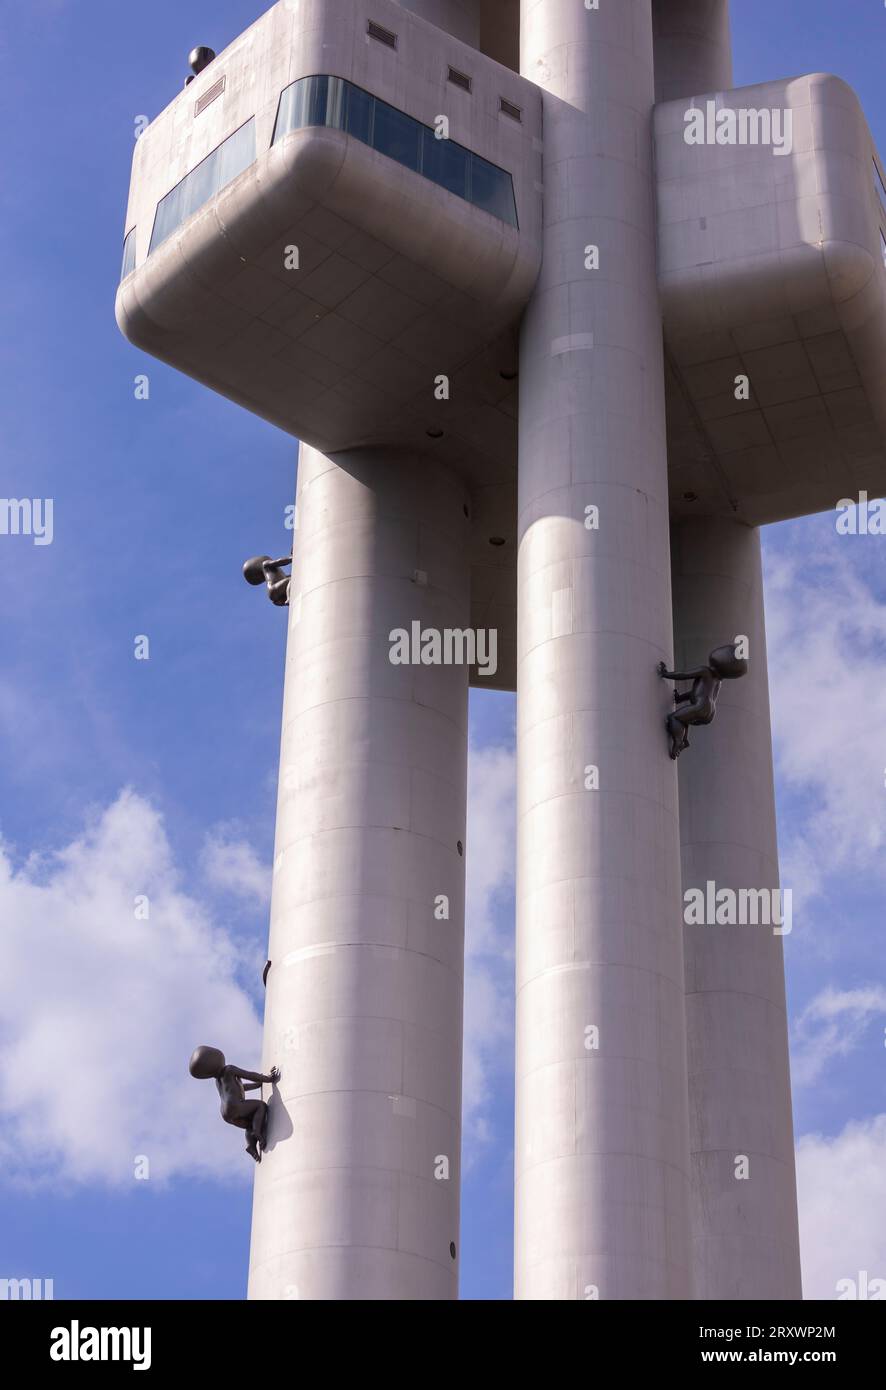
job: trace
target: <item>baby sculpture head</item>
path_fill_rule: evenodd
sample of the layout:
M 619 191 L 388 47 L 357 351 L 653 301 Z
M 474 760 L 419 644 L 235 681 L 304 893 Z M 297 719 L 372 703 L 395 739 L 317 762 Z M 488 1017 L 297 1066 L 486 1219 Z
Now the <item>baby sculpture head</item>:
M 264 564 L 271 561 L 271 557 L 267 555 L 260 555 L 249 558 L 242 566 L 242 571 L 245 579 L 250 585 L 258 586 L 266 583 L 266 575 L 264 569 Z
M 714 649 L 709 655 L 709 666 L 719 678 L 726 680 L 739 678 L 747 674 L 749 667 L 748 659 L 737 656 L 737 644 L 729 644 Z
M 218 1077 L 221 1073 L 225 1065 L 225 1055 L 218 1049 L 210 1046 L 202 1045 L 196 1048 L 192 1054 L 189 1063 L 189 1071 L 192 1076 L 198 1079 L 210 1079 Z

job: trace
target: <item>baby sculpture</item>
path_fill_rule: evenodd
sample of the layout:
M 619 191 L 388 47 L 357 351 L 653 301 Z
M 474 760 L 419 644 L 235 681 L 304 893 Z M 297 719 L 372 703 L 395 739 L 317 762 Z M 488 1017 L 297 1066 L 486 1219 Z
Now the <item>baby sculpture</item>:
M 246 1150 L 256 1162 L 261 1162 L 261 1155 L 266 1146 L 269 1106 L 262 1100 L 246 1100 L 245 1091 L 259 1089 L 264 1084 L 275 1084 L 281 1075 L 275 1066 L 269 1075 L 251 1072 L 227 1063 L 223 1053 L 212 1046 L 198 1046 L 189 1061 L 189 1073 L 197 1079 L 214 1079 L 221 1099 L 221 1114 L 224 1121 L 246 1131 Z M 244 1079 L 252 1084 L 244 1086 Z
M 292 556 L 284 557 L 274 560 L 266 555 L 252 557 L 243 564 L 243 575 L 247 582 L 254 586 L 265 584 L 270 601 L 276 606 L 287 606 L 289 602 L 289 592 L 291 576 L 284 573 L 283 567 L 292 564 Z
M 660 662 L 657 669 L 662 678 L 677 681 L 692 681 L 691 691 L 674 693 L 674 700 L 678 708 L 664 720 L 670 739 L 670 757 L 676 760 L 689 745 L 689 730 L 690 726 L 710 724 L 715 717 L 717 698 L 723 680 L 736 679 L 748 673 L 748 660 L 737 655 L 737 645 L 733 643 L 719 647 L 711 652 L 707 666 L 686 672 L 669 672 L 664 662 Z

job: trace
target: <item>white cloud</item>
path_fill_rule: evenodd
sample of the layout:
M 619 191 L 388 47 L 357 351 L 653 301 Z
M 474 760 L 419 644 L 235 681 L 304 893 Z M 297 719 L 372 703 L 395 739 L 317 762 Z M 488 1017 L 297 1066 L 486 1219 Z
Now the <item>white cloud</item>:
M 239 977 L 244 966 L 258 974 L 260 961 L 250 959 L 191 891 L 176 864 L 161 815 L 145 799 L 127 790 L 62 850 L 16 864 L 10 847 L 0 845 L 0 1104 L 0 1160 L 9 1179 L 23 1184 L 130 1183 L 138 1154 L 148 1156 L 153 1181 L 193 1173 L 220 1178 L 251 1176 L 239 1133 L 222 1126 L 213 1086 L 190 1078 L 186 1061 L 197 1042 L 213 1043 L 246 1067 L 260 1065 L 260 1022 Z M 512 894 L 515 790 L 513 749 L 472 750 L 467 863 L 464 1109 L 467 1152 L 492 1139 L 487 1111 L 500 1075 L 510 1091 L 513 1029 L 513 947 L 510 910 L 500 927 L 497 908 Z M 253 849 L 225 825 L 209 832 L 200 861 L 205 879 L 213 888 L 265 902 L 270 876 Z M 136 917 L 136 897 L 149 898 L 149 919 Z
M 259 968 L 194 895 L 175 862 L 162 817 L 144 798 L 127 790 L 62 850 L 16 864 L 10 846 L 0 846 L 0 1159 L 8 1177 L 22 1184 L 104 1183 L 121 1186 L 133 1181 L 136 1156 L 147 1155 L 153 1181 L 193 1173 L 219 1178 L 251 1176 L 239 1133 L 222 1126 L 212 1083 L 197 1083 L 187 1072 L 187 1059 L 196 1043 L 212 1043 L 245 1066 L 259 1066 L 261 1025 L 239 975 L 244 966 L 258 974 Z M 513 890 L 514 751 L 494 748 L 471 752 L 467 879 L 464 1105 L 467 1149 L 491 1139 L 487 1110 L 499 1072 L 510 1082 L 513 1017 L 511 913 L 504 928 L 497 923 L 497 906 Z M 236 827 L 222 825 L 208 833 L 200 862 L 208 886 L 265 904 L 269 894 L 269 871 L 249 845 L 237 837 Z M 149 898 L 149 920 L 136 916 L 136 897 Z
M 793 1024 L 791 1072 L 794 1086 L 808 1085 L 816 1081 L 831 1060 L 848 1055 L 858 1046 L 874 1018 L 886 1016 L 886 988 L 871 985 L 860 988 L 842 990 L 829 986 L 819 992 L 806 1006 Z
M 252 1004 L 236 975 L 244 961 L 239 947 L 182 886 L 159 813 L 141 797 L 126 791 L 78 839 L 59 852 L 14 868 L 10 852 L 0 849 L 0 1152 L 6 1174 L 21 1182 L 103 1182 L 120 1186 L 132 1181 L 136 1155 L 147 1155 L 154 1181 L 179 1173 L 250 1177 L 251 1165 L 242 1152 L 242 1135 L 222 1125 L 213 1084 L 194 1081 L 186 1070 L 190 1053 L 197 1043 L 217 1044 L 244 1067 L 260 1065 L 260 1027 Z M 149 920 L 136 918 L 135 897 L 149 896 Z
M 258 904 L 266 905 L 270 902 L 271 882 L 271 866 L 260 859 L 253 847 L 239 836 L 236 826 L 215 827 L 206 837 L 201 864 L 205 878 L 213 887 L 234 893 L 238 897 L 255 900 Z
M 497 1075 L 504 1074 L 509 1092 L 512 1088 L 513 990 L 513 941 L 511 912 L 507 913 L 507 928 L 499 925 L 497 908 L 507 901 L 513 888 L 515 829 L 515 756 L 511 748 L 470 749 L 468 773 L 468 816 L 466 874 L 466 933 L 463 1101 L 466 1165 L 470 1163 L 476 1147 L 492 1138 L 486 1113 Z
M 804 1292 L 806 1299 L 836 1299 L 838 1281 L 851 1278 L 857 1282 L 862 1271 L 871 1279 L 886 1279 L 886 1113 L 864 1121 L 851 1121 L 838 1136 L 832 1138 L 811 1134 L 801 1137 L 797 1146 L 797 1166 Z
M 862 869 L 866 877 L 886 874 L 886 620 L 886 608 L 855 568 L 848 537 L 840 554 L 828 553 L 811 567 L 808 555 L 767 557 L 766 602 L 769 665 L 777 774 L 782 784 L 808 796 L 811 807 L 781 848 L 783 877 L 800 902 L 823 892 L 826 876 Z

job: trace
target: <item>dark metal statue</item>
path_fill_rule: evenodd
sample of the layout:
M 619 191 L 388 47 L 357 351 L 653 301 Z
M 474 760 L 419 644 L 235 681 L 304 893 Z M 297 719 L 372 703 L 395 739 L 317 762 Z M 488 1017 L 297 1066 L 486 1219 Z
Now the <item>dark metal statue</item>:
M 216 53 L 210 48 L 206 46 L 197 46 L 191 50 L 188 59 L 189 65 L 195 75 L 199 75 L 216 57 Z
M 200 74 L 217 56 L 211 48 L 204 46 L 198 46 L 191 50 L 188 60 L 192 72 L 185 80 L 185 87 L 195 80 L 195 76 Z
M 664 662 L 660 662 L 657 669 L 662 678 L 677 681 L 693 681 L 691 691 L 674 693 L 675 704 L 682 707 L 667 716 L 665 721 L 670 739 L 670 757 L 675 760 L 689 745 L 689 726 L 710 724 L 715 717 L 718 694 L 723 680 L 736 679 L 748 673 L 748 660 L 738 656 L 736 644 L 728 644 L 711 651 L 708 665 L 688 672 L 669 672 Z
M 285 574 L 282 567 L 292 565 L 292 555 L 273 560 L 267 555 L 252 557 L 243 564 L 243 574 L 248 583 L 255 586 L 265 583 L 270 601 L 277 606 L 287 606 L 289 602 L 289 591 L 291 576 Z
M 266 1146 L 269 1106 L 262 1100 L 247 1100 L 244 1092 L 261 1088 L 262 1084 L 275 1084 L 280 1076 L 279 1068 L 273 1067 L 269 1075 L 251 1072 L 227 1063 L 222 1051 L 210 1046 L 198 1046 L 189 1061 L 189 1073 L 197 1079 L 215 1079 L 221 1102 L 221 1116 L 228 1123 L 246 1130 L 246 1150 L 256 1162 L 261 1162 L 261 1155 Z M 244 1080 L 253 1084 L 244 1086 Z

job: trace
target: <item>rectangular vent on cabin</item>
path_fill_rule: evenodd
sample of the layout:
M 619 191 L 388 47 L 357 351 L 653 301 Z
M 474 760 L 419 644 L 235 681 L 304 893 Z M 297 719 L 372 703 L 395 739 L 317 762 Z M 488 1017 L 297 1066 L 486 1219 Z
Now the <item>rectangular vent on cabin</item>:
M 367 32 L 369 36 L 393 49 L 397 49 L 397 35 L 378 24 L 370 20 L 368 23 Z
M 450 66 L 448 69 L 448 81 L 453 84 L 470 93 L 471 89 L 471 78 L 467 75 L 457 70 Z
M 195 118 L 198 116 L 222 94 L 225 89 L 226 76 L 223 75 L 198 99 L 195 105 Z
M 500 100 L 500 112 L 507 115 L 518 122 L 522 122 L 522 115 L 521 108 L 501 97 Z

